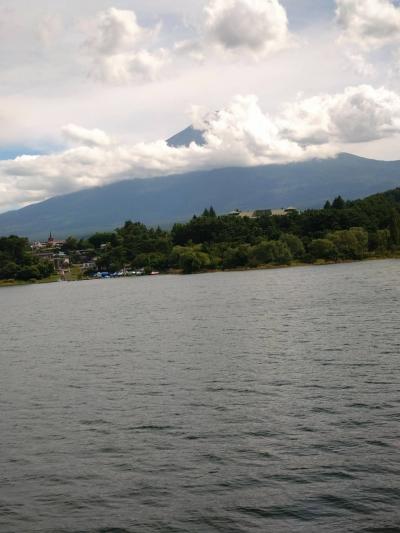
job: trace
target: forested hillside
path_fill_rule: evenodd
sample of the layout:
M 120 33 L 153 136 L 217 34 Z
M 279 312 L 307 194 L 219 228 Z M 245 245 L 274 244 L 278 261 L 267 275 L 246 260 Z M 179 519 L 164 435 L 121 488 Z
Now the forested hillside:
M 285 216 L 273 216 L 270 211 L 261 212 L 254 218 L 234 214 L 218 216 L 213 207 L 208 208 L 199 216 L 194 215 L 188 223 L 176 223 L 169 232 L 158 228 L 149 228 L 139 222 L 127 221 L 124 226 L 111 232 L 95 233 L 87 239 L 78 239 L 71 235 L 62 246 L 62 251 L 74 264 L 83 253 L 94 260 L 98 271 L 114 273 L 124 270 L 163 271 L 180 271 L 186 273 L 203 271 L 305 263 L 319 263 L 380 257 L 395 257 L 400 255 L 400 188 L 355 201 L 345 201 L 340 196 L 331 201 L 327 201 L 323 209 L 319 209 L 291 212 Z M 14 236 L 0 238 L 0 279 L 30 280 L 47 278 L 53 271 L 53 265 L 35 256 L 32 252 L 27 239 Z
M 103 270 L 116 271 L 122 268 L 144 268 L 161 270 L 178 269 L 188 273 L 202 270 L 289 264 L 293 262 L 305 262 L 359 260 L 369 257 L 379 257 L 397 254 L 400 248 L 400 188 L 355 201 L 345 201 L 339 196 L 331 202 L 327 201 L 323 209 L 294 212 L 284 216 L 272 216 L 267 211 L 256 218 L 250 218 L 231 215 L 218 216 L 212 207 L 204 211 L 201 216 L 195 216 L 187 223 L 176 223 L 171 231 L 149 228 L 138 222 L 127 221 L 122 228 L 110 233 L 98 233 L 89 238 L 88 245 L 98 249 L 98 267 Z M 78 241 L 70 240 L 72 245 L 79 246 Z

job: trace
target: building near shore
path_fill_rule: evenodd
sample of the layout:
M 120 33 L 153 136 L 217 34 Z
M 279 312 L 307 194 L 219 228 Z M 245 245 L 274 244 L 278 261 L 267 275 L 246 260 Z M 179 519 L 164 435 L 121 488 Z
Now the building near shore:
M 254 219 L 264 215 L 269 216 L 286 216 L 292 213 L 297 213 L 299 209 L 292 207 L 286 207 L 288 208 L 272 209 L 265 209 L 249 210 L 243 211 L 239 209 L 236 209 L 226 214 L 232 216 L 237 216 L 241 218 L 249 218 Z
M 65 242 L 66 241 L 55 239 L 50 231 L 47 241 L 36 241 L 31 244 L 31 250 L 35 256 L 53 263 L 55 270 L 62 275 L 70 270 L 70 259 L 68 255 L 60 250 Z
M 35 241 L 31 243 L 31 249 L 33 250 L 48 249 L 61 248 L 65 242 L 64 240 L 59 240 L 55 239 L 52 233 L 50 231 L 48 239 L 45 241 Z

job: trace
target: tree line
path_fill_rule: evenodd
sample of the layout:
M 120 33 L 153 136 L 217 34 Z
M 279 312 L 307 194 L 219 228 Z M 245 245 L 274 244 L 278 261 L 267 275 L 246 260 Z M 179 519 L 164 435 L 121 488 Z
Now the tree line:
M 195 216 L 187 223 L 176 223 L 169 231 L 158 228 L 149 228 L 138 222 L 127 221 L 123 227 L 112 232 L 97 233 L 87 239 L 87 245 L 96 249 L 98 269 L 113 272 L 126 268 L 166 271 L 173 269 L 189 273 L 212 269 L 218 270 L 240 268 L 252 268 L 265 265 L 286 265 L 296 262 L 331 262 L 347 260 L 361 260 L 367 257 L 378 257 L 391 256 L 400 251 L 400 188 L 385 193 L 374 195 L 362 200 L 346 201 L 339 196 L 331 202 L 327 201 L 323 209 L 309 209 L 303 212 L 291 212 L 284 216 L 272 216 L 269 211 L 260 211 L 256 219 L 232 215 L 217 215 L 213 207 L 208 208 L 199 216 Z M 83 245 L 75 241 L 76 246 Z
M 111 232 L 98 232 L 85 239 L 68 237 L 62 249 L 74 261 L 79 262 L 82 250 L 95 261 L 99 271 L 115 272 L 125 269 L 137 269 L 165 271 L 175 270 L 190 273 L 208 270 L 219 270 L 299 263 L 331 262 L 400 255 L 400 188 L 359 200 L 347 201 L 339 196 L 332 201 L 327 201 L 323 209 L 309 209 L 302 212 L 290 212 L 285 216 L 272 216 L 269 210 L 259 211 L 256 219 L 232 215 L 218 215 L 212 206 L 185 223 L 177 223 L 169 230 L 147 227 L 139 222 L 126 221 L 124 226 Z M 32 254 L 27 239 L 11 236 L 0 238 L 0 279 L 42 279 L 53 273 L 53 264 L 39 259 Z

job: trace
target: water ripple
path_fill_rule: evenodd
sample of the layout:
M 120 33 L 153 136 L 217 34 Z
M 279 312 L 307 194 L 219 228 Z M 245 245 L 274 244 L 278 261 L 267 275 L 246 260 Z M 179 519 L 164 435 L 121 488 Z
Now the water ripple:
M 146 278 L 9 288 L 0 291 L 0 529 L 4 533 L 159 533 L 227 532 L 322 533 L 351 532 L 391 533 L 400 531 L 400 393 L 400 329 L 399 308 L 400 264 L 396 260 L 358 264 L 181 277 Z

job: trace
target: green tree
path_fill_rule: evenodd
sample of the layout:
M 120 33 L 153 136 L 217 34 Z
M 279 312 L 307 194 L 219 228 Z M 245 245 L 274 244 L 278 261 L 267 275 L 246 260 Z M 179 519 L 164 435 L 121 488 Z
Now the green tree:
M 290 233 L 281 234 L 280 241 L 286 244 L 291 254 L 294 258 L 299 259 L 303 258 L 305 253 L 305 249 L 302 240 L 297 236 Z
M 36 280 L 41 279 L 41 275 L 37 266 L 22 266 L 18 271 L 16 275 L 16 279 L 24 281 Z
M 223 268 L 232 268 L 243 267 L 248 264 L 249 254 L 249 247 L 246 245 L 241 245 L 237 247 L 229 247 L 224 251 L 222 261 Z
M 338 250 L 339 256 L 345 259 L 362 259 L 368 251 L 368 234 L 366 230 L 362 228 L 350 228 L 352 229 L 333 232 L 327 235 L 327 238 L 333 242 Z
M 4 259 L 8 258 L 7 259 L 15 261 L 18 264 L 22 264 L 31 260 L 31 256 L 29 244 L 28 239 L 12 235 L 8 237 L 0 237 L 0 257 Z
M 252 264 L 267 264 L 271 263 L 278 264 L 289 264 L 293 257 L 287 244 L 281 240 L 278 241 L 262 241 L 251 249 L 250 255 Z
M 264 264 L 272 263 L 275 257 L 274 254 L 274 248 L 271 241 L 264 240 L 257 244 L 258 245 L 253 246 L 250 252 L 250 256 L 251 264 L 255 266 L 257 265 Z
M 173 267 L 182 269 L 184 273 L 188 274 L 207 269 L 210 264 L 210 258 L 208 254 L 202 251 L 199 246 L 186 247 L 176 246 L 173 249 L 169 259 L 170 265 Z
M 136 256 L 133 262 L 133 266 L 136 268 L 150 267 L 151 270 L 164 270 L 168 268 L 169 264 L 167 255 L 163 253 L 159 252 L 154 252 L 147 254 L 140 254 Z
M 209 258 L 206 253 L 201 252 L 197 252 L 192 250 L 188 250 L 185 254 L 181 255 L 180 260 L 180 267 L 182 268 L 183 272 L 187 274 L 194 273 L 207 268 L 209 264 Z
M 369 250 L 374 251 L 383 252 L 389 249 L 389 245 L 391 240 L 391 237 L 389 229 L 385 229 L 381 230 L 378 230 L 374 232 L 369 233 L 369 241 L 368 246 Z
M 396 208 L 391 210 L 390 217 L 389 229 L 390 233 L 390 238 L 392 245 L 396 246 L 396 247 L 400 245 L 400 217 L 399 213 Z
M 100 245 L 110 244 L 114 246 L 115 245 L 117 240 L 117 236 L 115 232 L 98 232 L 90 237 L 89 236 L 88 242 L 92 245 L 97 249 L 98 249 L 102 246 Z
M 62 246 L 62 251 L 66 253 L 70 253 L 79 249 L 79 240 L 72 236 L 69 236 L 65 241 L 63 245 Z
M 272 246 L 273 244 L 274 250 L 274 263 L 279 264 L 289 264 L 290 262 L 293 258 L 289 248 L 285 242 L 279 241 L 271 241 Z
M 339 196 L 335 198 L 332 204 L 332 208 L 335 209 L 344 209 L 345 207 L 345 202 L 341 196 Z
M 325 260 L 333 260 L 337 259 L 338 253 L 337 249 L 335 245 L 332 240 L 326 239 L 315 239 L 311 241 L 308 247 L 308 251 L 310 255 L 312 260 L 322 259 Z
M 41 261 L 36 265 L 39 271 L 40 275 L 40 279 L 46 278 L 50 276 L 55 273 L 54 265 L 52 262 L 45 260 L 46 261 Z
M 38 279 L 45 278 L 53 272 L 53 264 L 47 261 L 43 261 L 32 252 L 27 239 L 15 236 L 0 238 L 0 279 Z
M 8 260 L 0 265 L 0 279 L 15 279 L 18 270 L 18 266 L 17 265 L 14 261 L 10 261 Z

